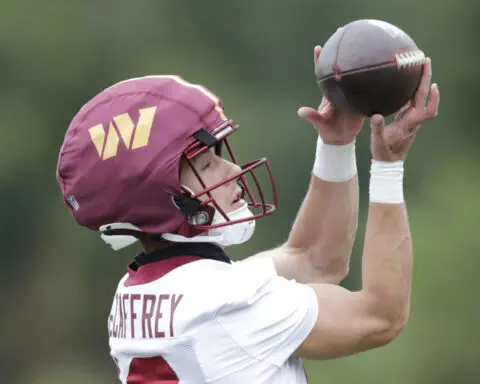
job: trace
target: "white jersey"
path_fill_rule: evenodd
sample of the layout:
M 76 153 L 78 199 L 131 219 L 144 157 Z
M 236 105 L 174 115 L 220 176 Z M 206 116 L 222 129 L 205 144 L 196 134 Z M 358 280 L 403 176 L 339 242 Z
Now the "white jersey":
M 162 258 L 130 270 L 119 283 L 108 321 L 111 354 L 117 366 L 120 382 L 124 384 L 172 383 L 191 384 L 211 383 L 218 384 L 262 384 L 266 383 L 305 384 L 307 380 L 302 359 L 292 355 L 309 334 L 317 318 L 318 307 L 316 296 L 311 288 L 278 276 L 271 258 L 231 263 L 220 261 L 219 257 L 205 256 L 215 246 L 208 244 L 195 244 L 195 252 L 185 252 L 174 257 Z

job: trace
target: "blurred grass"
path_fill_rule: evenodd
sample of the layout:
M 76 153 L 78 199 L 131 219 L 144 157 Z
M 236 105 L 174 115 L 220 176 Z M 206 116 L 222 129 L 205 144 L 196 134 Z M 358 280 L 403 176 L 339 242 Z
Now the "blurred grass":
M 84 102 L 108 85 L 125 78 L 147 74 L 178 73 L 190 81 L 205 84 L 222 98 L 228 114 L 242 129 L 232 139 L 240 160 L 267 156 L 271 162 L 279 193 L 279 211 L 258 223 L 256 236 L 246 245 L 231 249 L 231 256 L 238 259 L 284 242 L 308 184 L 315 144 L 313 130 L 295 115 L 300 105 L 316 106 L 321 96 L 313 76 L 312 47 L 323 43 L 337 27 L 351 20 L 366 17 L 387 20 L 406 30 L 433 59 L 434 81 L 438 81 L 442 97 L 440 117 L 422 129 L 406 164 L 405 190 L 413 234 L 415 257 L 415 274 L 410 322 L 402 337 L 384 348 L 333 361 L 307 362 L 311 383 L 444 384 L 457 380 L 463 383 L 480 383 L 478 356 L 480 312 L 476 295 L 480 182 L 478 177 L 477 78 L 479 54 L 476 50 L 480 5 L 472 0 L 405 1 L 400 3 L 344 0 L 329 3 L 307 0 L 300 2 L 263 0 L 225 3 L 218 0 L 200 2 L 103 0 L 76 2 L 46 0 L 41 3 L 23 0 L 4 3 L 0 17 L 0 115 L 2 119 L 2 149 L 0 153 L 0 238 L 2 246 L 0 303 L 1 307 L 0 382 L 12 384 L 49 383 L 117 383 L 108 348 L 106 319 L 115 287 L 136 247 L 113 254 L 94 233 L 77 227 L 64 207 L 55 178 L 56 159 L 68 123 Z M 360 225 L 352 259 L 352 270 L 344 285 L 359 288 L 360 267 L 367 202 L 369 161 L 369 129 L 366 123 L 357 141 L 358 164 L 361 187 L 361 210 Z

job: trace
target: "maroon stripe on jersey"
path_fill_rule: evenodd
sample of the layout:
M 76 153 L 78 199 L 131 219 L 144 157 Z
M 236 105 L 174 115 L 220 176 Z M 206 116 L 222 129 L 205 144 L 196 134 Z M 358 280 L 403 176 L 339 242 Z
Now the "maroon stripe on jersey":
M 124 284 L 126 287 L 149 283 L 154 281 L 162 277 L 177 268 L 188 263 L 202 259 L 202 257 L 196 256 L 178 256 L 140 266 L 137 271 L 134 270 L 128 266 L 128 272 L 129 276 Z
M 127 380 L 127 384 L 179 384 L 179 379 L 178 377 L 166 361 L 162 357 L 158 356 L 157 357 L 143 358 L 136 358 L 132 359 Z

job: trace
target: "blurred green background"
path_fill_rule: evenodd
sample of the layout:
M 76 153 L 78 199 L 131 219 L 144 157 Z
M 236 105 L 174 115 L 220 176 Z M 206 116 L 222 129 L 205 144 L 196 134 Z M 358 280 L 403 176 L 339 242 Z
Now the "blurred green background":
M 414 241 L 415 269 L 412 310 L 409 325 L 400 338 L 386 347 L 347 358 L 306 364 L 311 383 L 328 384 L 348 383 L 417 384 L 480 383 L 480 307 L 477 282 L 480 207 L 478 103 L 480 4 L 477 0 L 332 1 L 254 0 L 233 1 L 127 0 L 39 1 L 3 1 L 0 16 L 0 110 L 2 135 L 0 157 L 0 237 L 2 248 L 0 275 L 0 384 L 116 383 L 115 367 L 109 356 L 106 326 L 113 293 L 127 263 L 140 248 L 132 247 L 118 253 L 109 250 L 96 234 L 76 226 L 64 205 L 55 178 L 56 157 L 69 121 L 84 103 L 102 89 L 122 79 L 150 74 L 179 74 L 189 81 L 206 85 L 223 99 L 227 114 L 243 128 L 231 139 L 241 161 L 264 155 L 271 161 L 279 192 L 279 211 L 258 223 L 256 237 L 246 245 L 231 250 L 231 255 L 238 259 L 284 242 L 307 187 L 315 148 L 315 131 L 295 115 L 299 106 L 316 106 L 322 98 L 313 76 L 313 45 L 323 43 L 336 28 L 356 18 L 375 18 L 389 21 L 407 31 L 433 60 L 434 81 L 439 83 L 442 99 L 439 118 L 425 124 L 407 160 L 405 180 L 407 199 Z M 368 201 L 369 129 L 365 125 L 357 143 L 361 198 L 360 225 L 352 259 L 352 271 L 344 284 L 351 289 L 360 287 L 360 263 Z

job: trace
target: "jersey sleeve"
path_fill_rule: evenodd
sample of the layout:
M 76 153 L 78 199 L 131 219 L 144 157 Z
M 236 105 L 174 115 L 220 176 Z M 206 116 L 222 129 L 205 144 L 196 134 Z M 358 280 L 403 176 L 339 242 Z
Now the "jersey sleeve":
M 222 288 L 225 303 L 217 313 L 215 319 L 219 326 L 223 328 L 241 349 L 257 360 L 261 360 L 280 367 L 290 358 L 307 337 L 316 322 L 318 313 L 318 301 L 312 288 L 292 280 L 288 280 L 277 275 L 272 259 L 261 259 L 253 261 L 237 263 L 230 272 L 227 280 Z

